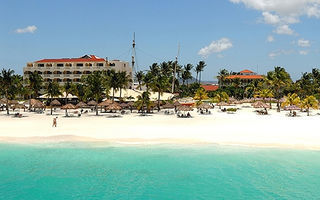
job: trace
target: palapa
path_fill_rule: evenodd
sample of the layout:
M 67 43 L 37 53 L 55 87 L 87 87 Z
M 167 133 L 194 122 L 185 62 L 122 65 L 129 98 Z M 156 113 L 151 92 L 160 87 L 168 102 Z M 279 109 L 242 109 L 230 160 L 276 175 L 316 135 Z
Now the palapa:
M 32 108 L 45 108 L 45 106 L 42 102 L 38 101 L 39 102 L 35 102 L 32 106 Z
M 110 106 L 108 105 L 112 104 L 112 100 L 108 99 L 98 104 L 98 106 L 104 107 L 102 106 L 106 107 L 104 106 Z
M 270 105 L 267 104 L 260 101 L 256 101 L 258 102 L 252 103 L 252 106 L 255 108 L 270 108 Z
M 292 105 L 284 107 L 284 110 L 290 110 L 288 111 L 296 110 L 300 110 L 301 108 L 295 105 Z
M 173 105 L 176 106 L 180 106 L 181 105 L 180 102 L 176 101 L 175 101 Z
M 15 105 L 20 103 L 16 100 L 9 100 L 9 102 L 7 102 L 11 105 Z
M 87 107 L 88 105 L 87 104 L 83 102 L 79 102 L 76 106 L 76 107 L 81 108 Z
M 17 104 L 13 105 L 13 108 L 16 109 L 24 109 L 27 107 L 25 105 L 21 104 Z
M 128 104 L 123 102 L 124 103 L 122 103 L 119 105 L 123 108 L 128 108 L 130 106 Z
M 70 104 L 67 104 L 61 107 L 61 109 L 67 109 L 65 110 L 70 109 L 77 109 L 77 107 L 72 104 L 68 103 Z
M 212 109 L 212 106 L 206 103 L 203 103 L 198 106 L 196 107 L 199 109 Z
M 182 105 L 184 106 L 180 106 L 176 109 L 179 111 L 192 111 L 192 108 L 189 106 L 188 106 Z
M 230 106 L 230 104 L 225 102 L 221 102 L 216 104 L 218 106 Z
M 121 110 L 122 109 L 120 105 L 119 104 L 114 102 L 114 103 L 110 104 L 105 108 L 108 110 Z
M 56 99 L 54 100 L 50 103 L 50 106 L 54 107 L 59 106 L 61 106 L 61 103 L 57 100 Z
M 88 102 L 87 105 L 92 106 L 96 106 L 97 104 L 97 102 L 93 100 L 92 100 Z
M 163 108 L 166 109 L 171 109 L 175 108 L 174 104 L 169 103 L 165 103 L 167 104 L 163 105 Z

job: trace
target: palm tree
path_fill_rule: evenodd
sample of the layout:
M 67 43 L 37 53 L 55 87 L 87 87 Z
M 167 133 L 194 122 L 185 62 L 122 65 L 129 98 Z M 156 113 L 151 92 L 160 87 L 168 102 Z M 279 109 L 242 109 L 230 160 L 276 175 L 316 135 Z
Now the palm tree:
M 277 111 L 280 112 L 280 100 L 283 94 L 283 90 L 292 83 L 292 81 L 289 74 L 286 72 L 284 68 L 280 67 L 275 67 L 273 71 L 268 72 L 267 75 L 266 80 L 268 84 L 273 90 L 275 97 L 277 100 Z
M 82 84 L 76 83 L 78 84 L 72 84 L 72 93 L 76 96 L 78 97 L 79 101 L 86 102 L 87 99 L 85 91 L 85 86 Z
M 60 87 L 58 83 L 56 82 L 49 82 L 46 86 L 45 93 L 49 96 L 50 100 L 51 103 L 53 97 L 57 97 L 57 96 L 61 95 Z M 52 116 L 52 105 L 51 107 L 51 111 L 50 112 Z M 67 113 L 67 110 L 66 111 Z
M 166 76 L 162 74 L 158 74 L 157 76 L 153 77 L 153 79 L 151 83 L 151 87 L 154 92 L 158 92 L 158 111 L 160 111 L 160 98 L 164 91 L 165 92 L 170 86 L 169 78 Z
M 184 72 L 183 72 L 185 79 L 187 82 L 187 87 L 188 85 L 188 80 L 191 79 L 192 79 L 191 69 L 192 70 L 193 69 L 193 65 L 192 64 L 188 64 L 184 66 Z
M 204 61 L 200 61 L 197 65 L 196 68 L 197 76 L 198 78 L 198 72 L 199 74 L 199 85 L 201 82 L 201 76 L 202 72 L 204 69 L 206 65 Z
M 140 95 L 137 97 L 137 101 L 135 103 L 135 107 L 136 105 L 137 109 L 142 111 L 142 113 L 144 113 L 144 109 L 146 106 L 147 110 L 150 110 L 150 108 L 152 104 L 150 100 L 150 93 L 147 91 L 144 92 Z
M 218 73 L 218 76 L 217 76 L 219 83 L 219 85 L 223 85 L 225 81 L 225 79 L 229 74 L 230 76 L 230 72 L 229 71 L 225 69 L 221 69 Z
M 208 97 L 207 93 L 204 88 L 203 89 L 202 87 L 198 89 L 195 94 L 194 99 L 197 100 L 198 100 L 198 104 L 201 104 L 203 100 L 208 99 Z
M 107 73 L 107 77 L 109 84 L 109 85 L 112 89 L 112 102 L 114 102 L 115 94 L 115 93 L 120 87 L 120 78 L 119 73 L 114 70 L 108 70 Z
M 17 93 L 18 89 L 18 88 L 20 85 L 18 76 L 14 75 L 14 71 L 10 69 L 7 70 L 3 69 L 2 70 L 0 74 L 0 90 L 1 94 L 3 94 L 6 99 L 6 108 L 8 116 L 9 114 L 9 99 L 13 99 Z
M 285 101 L 280 105 L 283 107 L 296 105 L 297 106 L 299 105 L 301 101 L 300 102 L 300 97 L 297 97 L 299 96 L 295 93 L 291 94 L 290 93 L 285 97 Z M 292 112 L 290 109 L 290 113 Z
M 265 99 L 268 98 L 270 98 L 269 104 L 270 102 L 270 109 L 271 107 L 271 98 L 273 97 L 273 93 L 272 90 L 268 89 L 262 89 L 256 92 L 255 97 L 257 97 L 262 98 L 264 103 L 266 103 Z
M 120 96 L 121 99 L 122 89 L 128 87 L 129 83 L 131 83 L 132 80 L 129 75 L 126 75 L 128 74 L 124 71 L 122 72 L 118 72 L 117 74 L 119 82 Z
M 152 81 L 153 77 L 152 73 L 149 71 L 148 71 L 143 78 L 143 86 L 144 84 L 146 86 L 146 90 L 149 91 Z
M 139 90 L 141 90 L 142 84 L 143 79 L 145 75 L 144 75 L 143 71 L 139 71 L 137 72 L 136 72 L 135 76 L 137 80 L 139 85 L 138 86 Z
M 216 103 L 227 102 L 229 101 L 229 97 L 227 93 L 225 92 L 220 92 L 216 94 L 212 100 L 212 102 Z M 219 109 L 221 109 L 221 106 L 219 106 Z
M 319 103 L 317 99 L 313 96 L 309 96 L 305 98 L 301 103 L 301 107 L 306 109 L 307 110 L 307 114 L 308 116 L 310 115 L 309 112 L 310 108 L 317 109 L 318 109 L 318 103 Z
M 74 87 L 72 83 L 69 81 L 67 81 L 63 86 L 63 92 L 65 92 L 65 104 L 68 104 L 68 95 L 72 93 Z
M 102 99 L 102 95 L 104 94 L 105 88 L 104 81 L 104 77 L 100 71 L 96 71 L 84 78 L 84 83 L 86 91 L 87 96 L 93 99 L 97 102 L 99 102 L 100 99 Z M 96 113 L 97 116 L 98 114 L 97 104 L 95 107 Z
M 30 88 L 31 92 L 32 98 L 37 98 L 39 95 L 39 93 L 43 84 L 43 79 L 41 75 L 40 76 L 36 70 L 35 72 L 31 72 L 28 77 L 27 81 L 28 83 L 28 87 Z

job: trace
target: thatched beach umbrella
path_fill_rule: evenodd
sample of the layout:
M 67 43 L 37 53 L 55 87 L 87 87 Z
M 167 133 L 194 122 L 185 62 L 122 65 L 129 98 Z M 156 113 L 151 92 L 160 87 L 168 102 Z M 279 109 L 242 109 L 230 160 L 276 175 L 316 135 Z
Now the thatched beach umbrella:
M 112 105 L 112 100 L 108 99 L 98 104 L 99 107 L 105 107 L 110 105 L 111 103 Z
M 266 108 L 264 109 L 270 108 L 270 105 L 267 104 L 260 101 L 256 101 L 258 102 L 252 103 L 252 106 L 255 108 Z
M 203 103 L 198 106 L 196 107 L 199 109 L 212 109 L 212 106 L 206 103 Z
M 175 108 L 175 105 L 170 103 L 165 103 L 167 104 L 163 105 L 163 108 L 166 109 L 171 109 Z
M 61 109 L 65 109 L 66 111 L 66 116 L 68 116 L 67 110 L 70 109 L 77 109 L 77 107 L 72 104 L 68 103 L 70 104 L 67 104 L 61 107 Z
M 78 108 L 83 108 L 89 106 L 87 104 L 83 102 L 79 102 L 76 106 Z
M 51 107 L 54 107 L 61 106 L 61 104 L 58 100 L 54 99 L 56 100 L 53 100 L 50 104 Z
M 111 104 L 106 107 L 106 110 L 114 111 L 119 110 L 123 109 L 122 108 L 118 103 L 115 102 Z
M 20 103 L 16 100 L 9 100 L 9 104 L 11 105 L 15 105 Z
M 93 100 L 90 101 L 86 104 L 89 106 L 96 106 L 97 104 L 97 102 Z
M 194 110 L 189 106 L 182 105 L 184 106 L 180 106 L 176 109 L 179 111 L 184 111 L 185 112 Z
M 6 104 L 7 103 L 7 99 L 6 98 L 2 98 L 1 100 L 0 98 L 0 104 Z
M 297 110 L 301 110 L 301 108 L 295 105 L 292 105 L 284 107 L 284 110 L 288 111 Z
M 23 109 L 24 109 L 25 112 L 26 106 L 22 104 L 15 104 L 14 106 L 13 104 L 13 109 L 20 109 L 18 110 Z
M 120 105 L 124 110 L 124 108 L 128 108 L 130 106 L 128 104 L 123 102 L 123 103 L 120 104 Z

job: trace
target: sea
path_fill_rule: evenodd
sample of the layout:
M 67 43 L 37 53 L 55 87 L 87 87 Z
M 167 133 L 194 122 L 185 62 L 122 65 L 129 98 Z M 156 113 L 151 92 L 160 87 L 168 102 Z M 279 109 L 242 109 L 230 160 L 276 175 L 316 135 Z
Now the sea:
M 232 146 L 210 145 L 129 145 L 98 143 L 72 143 L 67 142 L 51 144 L 0 144 L 0 199 L 9 200 L 18 200 L 22 199 L 33 200 L 41 199 L 45 200 L 58 199 L 66 200 L 117 199 L 157 200 L 238 199 L 286 199 L 290 200 L 299 199 L 320 199 L 320 151 Z

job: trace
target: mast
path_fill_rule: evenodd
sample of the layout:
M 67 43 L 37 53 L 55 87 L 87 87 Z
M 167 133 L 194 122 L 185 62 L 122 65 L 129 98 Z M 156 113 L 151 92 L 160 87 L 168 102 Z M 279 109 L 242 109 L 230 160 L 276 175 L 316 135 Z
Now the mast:
M 135 46 L 136 46 L 135 39 L 135 31 L 133 34 L 132 50 L 132 62 L 131 60 L 132 66 L 132 87 L 134 90 L 135 76 L 136 72 L 135 65 L 135 59 L 136 55 Z
M 176 57 L 175 58 L 174 68 L 174 72 L 172 84 L 172 95 L 174 93 L 175 89 L 175 83 L 176 73 L 178 62 L 178 58 L 180 51 L 180 42 L 178 45 L 178 52 Z

